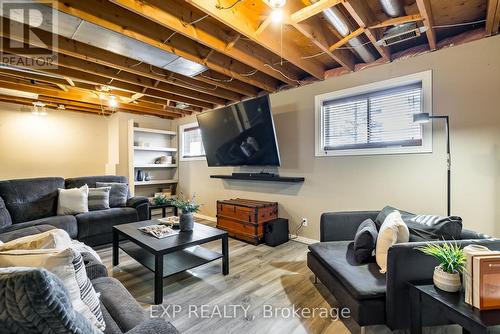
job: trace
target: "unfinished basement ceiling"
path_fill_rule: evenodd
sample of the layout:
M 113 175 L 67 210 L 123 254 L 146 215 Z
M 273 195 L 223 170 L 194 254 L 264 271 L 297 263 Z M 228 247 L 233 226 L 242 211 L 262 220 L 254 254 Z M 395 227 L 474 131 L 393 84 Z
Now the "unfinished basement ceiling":
M 102 96 L 102 86 L 106 86 L 108 96 L 117 95 L 122 103 L 114 110 L 104 107 L 108 113 L 120 110 L 173 118 L 222 106 L 260 95 L 303 85 L 390 62 L 401 57 L 413 56 L 497 34 L 500 23 L 500 0 L 286 0 L 283 10 L 284 21 L 277 23 L 270 19 L 272 10 L 266 0 L 55 0 L 49 4 L 40 4 L 35 8 L 46 13 L 56 7 L 55 23 L 59 40 L 58 45 L 51 45 L 52 21 L 43 22 L 39 30 L 24 23 L 23 29 L 35 31 L 45 45 L 58 55 L 56 68 L 33 71 L 25 66 L 22 71 L 0 66 L 0 88 L 19 89 L 52 103 L 65 101 L 79 111 L 101 112 L 103 102 L 94 100 L 98 92 Z M 13 36 L 3 32 L 2 37 L 5 42 L 20 42 L 40 48 L 40 43 L 29 40 L 22 34 Z M 20 55 L 7 43 L 3 43 L 4 53 Z M 19 13 L 11 18 L 22 23 Z M 29 60 L 33 55 L 20 54 Z M 20 102 L 32 104 L 28 98 Z

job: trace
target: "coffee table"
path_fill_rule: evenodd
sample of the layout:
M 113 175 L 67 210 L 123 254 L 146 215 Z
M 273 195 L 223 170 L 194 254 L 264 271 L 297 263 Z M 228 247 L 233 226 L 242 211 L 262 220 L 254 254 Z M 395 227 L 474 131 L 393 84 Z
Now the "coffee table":
M 113 250 L 112 257 L 114 266 L 119 265 L 119 248 L 150 270 L 154 272 L 154 304 L 161 304 L 163 300 L 163 278 L 194 268 L 215 260 L 222 258 L 222 273 L 226 276 L 229 272 L 229 260 L 228 237 L 227 231 L 196 223 L 192 232 L 181 232 L 177 235 L 170 236 L 163 239 L 159 239 L 138 230 L 138 228 L 158 223 L 157 219 L 139 222 L 113 226 Z M 222 254 L 202 247 L 199 245 L 215 240 L 221 240 L 222 246 Z

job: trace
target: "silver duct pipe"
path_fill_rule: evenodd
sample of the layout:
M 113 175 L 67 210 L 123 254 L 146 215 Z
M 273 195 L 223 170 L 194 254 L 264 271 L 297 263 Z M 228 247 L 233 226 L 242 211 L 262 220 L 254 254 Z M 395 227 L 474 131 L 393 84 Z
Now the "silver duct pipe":
M 323 11 L 323 13 L 328 22 L 333 25 L 336 30 L 344 37 L 348 35 L 351 31 L 351 27 L 349 26 L 348 21 L 342 13 L 335 7 L 331 7 Z M 350 39 L 348 43 L 365 63 L 369 63 L 376 60 L 370 50 L 365 46 L 360 38 L 358 37 Z M 318 0 L 312 0 L 313 3 Z
M 403 16 L 405 15 L 405 12 L 403 4 L 401 0 L 379 0 L 383 10 L 384 11 L 386 15 L 393 18 Z

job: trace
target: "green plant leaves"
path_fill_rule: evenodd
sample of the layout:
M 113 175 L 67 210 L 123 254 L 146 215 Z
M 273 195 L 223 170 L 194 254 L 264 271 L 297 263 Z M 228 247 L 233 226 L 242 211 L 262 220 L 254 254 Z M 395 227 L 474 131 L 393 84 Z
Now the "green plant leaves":
M 426 254 L 434 257 L 440 262 L 440 266 L 445 272 L 453 274 L 454 273 L 461 273 L 465 265 L 465 261 L 466 259 L 462 248 L 455 242 L 446 242 L 442 243 L 428 243 L 424 246 L 415 248 L 418 250 Z

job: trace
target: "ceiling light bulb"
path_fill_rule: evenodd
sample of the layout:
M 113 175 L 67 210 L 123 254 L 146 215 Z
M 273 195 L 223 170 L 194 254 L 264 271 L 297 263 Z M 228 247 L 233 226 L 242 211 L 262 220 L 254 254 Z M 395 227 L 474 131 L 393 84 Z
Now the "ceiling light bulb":
M 109 106 L 112 108 L 116 108 L 118 105 L 118 101 L 117 101 L 115 96 L 111 95 L 108 101 Z
M 42 116 L 46 116 L 47 114 L 46 110 L 45 109 L 45 105 L 43 102 L 37 101 L 35 102 L 33 102 L 32 113 L 33 115 Z
M 274 23 L 281 23 L 283 20 L 283 14 L 282 10 L 278 9 L 274 9 L 271 13 L 271 18 Z
M 268 0 L 269 2 L 269 6 L 272 8 L 283 8 L 285 6 L 286 2 L 286 0 Z

